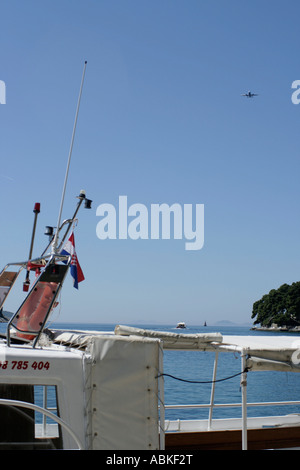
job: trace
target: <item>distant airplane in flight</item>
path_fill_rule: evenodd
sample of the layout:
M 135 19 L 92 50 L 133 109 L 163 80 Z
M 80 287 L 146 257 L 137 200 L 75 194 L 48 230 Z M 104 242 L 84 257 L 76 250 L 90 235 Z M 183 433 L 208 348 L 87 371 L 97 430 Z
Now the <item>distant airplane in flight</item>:
M 244 96 L 248 98 L 251 98 L 255 96 L 259 96 L 257 95 L 259 94 L 251 93 L 251 91 L 247 91 L 249 92 L 241 95 L 242 96 Z

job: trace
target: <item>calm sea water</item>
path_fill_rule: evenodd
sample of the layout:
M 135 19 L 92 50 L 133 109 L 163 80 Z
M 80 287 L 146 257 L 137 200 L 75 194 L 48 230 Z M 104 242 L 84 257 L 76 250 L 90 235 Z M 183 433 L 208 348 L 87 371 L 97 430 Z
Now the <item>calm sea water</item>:
M 300 374 L 283 372 L 250 372 L 247 377 L 247 394 L 248 402 L 267 402 L 300 400 Z M 164 351 L 164 372 L 180 379 L 202 382 L 210 382 L 212 378 L 215 355 L 210 352 L 186 351 Z M 188 383 L 166 376 L 164 380 L 165 388 L 165 404 L 208 404 L 210 400 L 211 383 Z M 215 403 L 241 403 L 240 375 L 216 384 L 215 395 Z M 218 332 L 224 335 L 280 335 L 280 333 L 250 331 L 250 327 L 220 326 L 216 327 L 190 326 L 181 332 L 187 333 Z M 230 353 L 219 354 L 217 380 L 230 377 L 241 372 L 240 354 Z M 248 407 L 248 416 L 270 416 L 293 413 L 300 413 L 300 406 L 287 406 Z M 208 417 L 208 409 L 167 410 L 165 419 L 204 419 Z M 51 325 L 55 328 L 80 329 L 88 330 L 113 331 L 115 324 L 91 324 L 59 323 Z M 214 418 L 241 417 L 241 408 L 223 408 L 214 410 Z M 174 326 L 162 325 L 130 325 L 144 328 L 165 331 L 178 332 Z M 2 323 L 0 330 L 5 331 Z M 299 333 L 294 335 L 299 338 Z

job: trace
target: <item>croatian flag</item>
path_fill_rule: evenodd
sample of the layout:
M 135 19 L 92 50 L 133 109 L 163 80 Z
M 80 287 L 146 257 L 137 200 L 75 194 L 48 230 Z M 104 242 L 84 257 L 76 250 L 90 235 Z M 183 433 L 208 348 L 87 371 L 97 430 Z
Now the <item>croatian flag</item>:
M 75 249 L 75 243 L 74 236 L 73 231 L 61 252 L 61 254 L 66 255 L 71 255 L 71 261 L 70 268 L 71 274 L 74 279 L 74 283 L 73 285 L 77 290 L 78 288 L 78 283 L 83 281 L 85 279 L 79 263 L 77 257 Z

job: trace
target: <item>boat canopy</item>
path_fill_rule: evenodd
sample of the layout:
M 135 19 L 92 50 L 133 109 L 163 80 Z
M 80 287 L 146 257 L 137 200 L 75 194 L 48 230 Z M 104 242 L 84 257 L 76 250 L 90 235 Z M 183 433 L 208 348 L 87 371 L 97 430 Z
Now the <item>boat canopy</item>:
M 162 340 L 164 349 L 198 349 L 207 350 L 207 349 L 211 343 L 221 343 L 223 338 L 220 333 L 190 334 L 166 332 L 138 328 L 119 325 L 117 325 L 114 330 L 116 335 L 129 336 L 140 336 L 153 338 Z
M 270 370 L 300 372 L 300 340 L 295 336 L 268 335 L 258 336 L 254 335 L 244 336 L 229 336 L 218 333 L 211 333 L 187 334 L 157 331 L 118 325 L 115 328 L 115 334 L 129 336 L 141 336 L 161 339 L 164 349 L 170 349 L 235 352 L 246 355 L 246 366 L 249 371 Z
M 85 380 L 86 391 L 92 412 L 91 425 L 93 440 L 92 446 L 94 450 L 107 450 L 142 449 L 155 450 L 159 449 L 158 415 L 159 385 L 160 365 L 162 361 L 162 352 L 161 341 L 153 338 L 117 336 L 112 332 L 80 331 L 73 330 L 67 331 L 53 330 L 53 338 L 56 343 L 82 350 L 88 359 L 85 365 L 87 373 Z
M 242 352 L 247 355 L 246 365 L 249 370 L 265 371 L 269 370 L 297 372 L 300 372 L 300 340 L 295 336 L 268 335 L 259 336 L 229 336 L 223 337 L 223 341 L 220 350 Z
M 127 326 L 117 325 L 111 335 L 129 337 L 132 342 L 148 338 L 160 340 L 163 349 L 180 350 L 191 350 L 221 352 L 235 352 L 240 354 L 246 356 L 246 366 L 248 371 L 266 371 L 270 370 L 281 371 L 300 372 L 300 339 L 293 335 L 287 335 L 283 336 L 279 335 L 259 335 L 239 336 L 223 335 L 220 333 L 189 334 L 168 332 L 144 329 Z M 54 333 L 54 341 L 59 343 L 68 344 L 74 347 L 85 348 L 93 336 L 109 335 L 109 332 L 88 332 L 70 331 L 62 333 L 58 331 Z

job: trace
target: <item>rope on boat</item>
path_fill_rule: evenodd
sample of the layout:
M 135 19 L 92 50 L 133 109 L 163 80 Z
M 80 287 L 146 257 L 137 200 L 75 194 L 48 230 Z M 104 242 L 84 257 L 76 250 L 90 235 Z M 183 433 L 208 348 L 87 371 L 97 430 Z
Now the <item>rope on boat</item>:
M 244 374 L 242 373 L 247 373 L 249 369 L 245 367 L 244 371 L 238 373 L 228 377 L 216 380 L 204 381 L 197 381 L 180 378 L 174 376 L 170 374 L 164 373 L 157 375 L 156 378 L 159 378 L 163 376 L 169 377 L 179 381 L 190 383 L 199 384 L 210 384 L 225 381 L 231 379 L 235 377 Z

